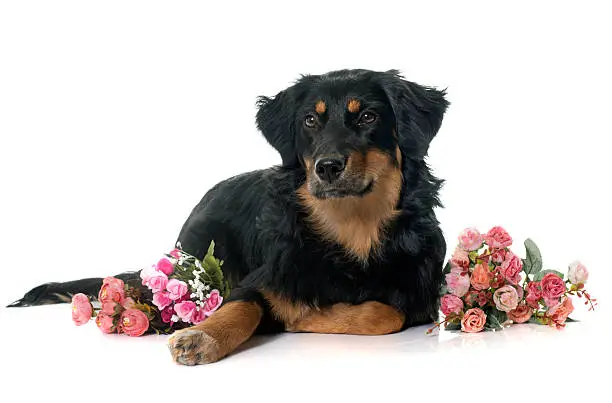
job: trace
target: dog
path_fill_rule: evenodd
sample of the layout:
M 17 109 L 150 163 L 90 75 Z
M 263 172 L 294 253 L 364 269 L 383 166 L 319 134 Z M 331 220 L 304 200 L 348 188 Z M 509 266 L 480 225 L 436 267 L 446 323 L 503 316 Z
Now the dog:
M 215 314 L 200 324 L 175 332 L 167 344 L 176 363 L 191 365 L 212 363 L 228 355 L 254 334 L 284 332 L 310 332 L 335 334 L 380 335 L 394 333 L 411 326 L 429 323 L 437 318 L 446 244 L 434 212 L 441 205 L 438 195 L 443 182 L 432 174 L 425 160 L 430 143 L 440 128 L 448 103 L 445 91 L 407 81 L 395 70 L 383 72 L 355 69 L 303 76 L 291 86 L 272 97 L 259 97 L 256 123 L 265 138 L 281 155 L 281 165 L 236 176 L 217 184 L 197 204 L 182 227 L 178 239 L 185 251 L 199 258 L 204 256 L 211 241 L 216 242 L 216 255 L 225 262 L 223 270 L 233 290 Z M 25 306 L 69 301 L 71 295 L 81 291 L 95 296 L 101 284 L 101 277 L 63 283 L 48 283 L 34 289 L 11 306 Z M 137 271 L 116 276 L 127 281 L 139 281 Z

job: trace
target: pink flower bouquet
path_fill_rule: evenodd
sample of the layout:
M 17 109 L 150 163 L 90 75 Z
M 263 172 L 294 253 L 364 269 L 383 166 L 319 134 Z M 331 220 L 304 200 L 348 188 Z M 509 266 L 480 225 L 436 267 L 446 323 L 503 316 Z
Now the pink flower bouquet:
M 441 325 L 450 330 L 461 330 L 465 332 L 479 332 L 483 330 L 501 330 L 504 326 L 517 323 L 531 322 L 563 328 L 574 308 L 571 297 L 576 296 L 584 299 L 590 310 L 595 309 L 596 301 L 583 289 L 589 274 L 585 266 L 578 262 L 573 263 L 569 266 L 566 280 L 563 273 L 553 270 L 543 270 L 542 258 L 539 249 L 533 241 L 528 238 L 524 243 L 526 250 L 526 259 L 521 259 L 508 248 L 512 245 L 512 237 L 501 227 L 494 227 L 484 235 L 474 228 L 468 228 L 459 235 L 457 247 L 444 269 L 446 281 L 442 288 L 440 306 L 444 318 L 428 331 L 428 334 Z
M 72 317 L 75 325 L 83 325 L 92 318 L 103 333 L 124 333 L 130 336 L 140 336 L 146 333 L 169 333 L 192 324 L 198 324 L 215 312 L 229 293 L 229 286 L 224 280 L 221 268 L 223 262 L 214 257 L 214 242 L 211 242 L 208 252 L 201 261 L 181 250 L 180 244 L 151 267 L 141 271 L 140 276 L 142 281 L 141 285 L 134 286 L 126 285 L 122 280 L 112 277 L 105 277 L 96 302 L 84 294 L 75 294 L 72 299 Z

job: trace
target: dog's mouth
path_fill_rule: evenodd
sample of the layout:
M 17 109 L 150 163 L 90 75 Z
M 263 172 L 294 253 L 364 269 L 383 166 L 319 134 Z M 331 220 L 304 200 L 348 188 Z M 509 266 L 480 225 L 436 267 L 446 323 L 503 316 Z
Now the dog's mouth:
M 314 196 L 320 199 L 345 198 L 343 197 L 362 197 L 368 194 L 372 191 L 374 184 L 374 180 L 370 180 L 363 187 L 355 189 L 356 188 L 336 187 L 327 187 L 323 189 L 316 189 L 313 193 Z

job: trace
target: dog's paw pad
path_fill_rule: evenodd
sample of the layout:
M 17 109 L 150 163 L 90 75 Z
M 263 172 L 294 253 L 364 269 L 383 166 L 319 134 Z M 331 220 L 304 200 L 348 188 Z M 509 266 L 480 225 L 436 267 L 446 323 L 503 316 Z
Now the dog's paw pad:
M 177 332 L 171 336 L 168 342 L 168 347 L 174 360 L 178 363 L 184 365 L 195 365 L 211 363 L 217 361 L 221 358 L 218 344 L 216 340 L 201 330 L 190 329 L 186 329 Z

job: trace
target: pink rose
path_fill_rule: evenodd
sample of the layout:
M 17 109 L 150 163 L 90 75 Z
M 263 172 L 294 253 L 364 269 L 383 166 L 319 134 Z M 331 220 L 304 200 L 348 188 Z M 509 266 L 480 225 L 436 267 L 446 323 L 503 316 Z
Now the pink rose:
M 459 241 L 459 246 L 465 250 L 468 251 L 478 250 L 482 245 L 483 240 L 482 236 L 477 229 L 473 228 L 465 228 L 458 237 Z
M 126 298 L 125 298 L 122 304 L 122 306 L 124 309 L 128 309 L 133 307 L 135 305 L 135 301 L 132 298 L 128 297 Z
M 458 314 L 464 307 L 463 301 L 455 295 L 449 294 L 445 294 L 441 299 L 441 309 L 444 315 L 446 316 L 452 313 Z
M 531 282 L 527 284 L 527 292 L 526 303 L 531 307 L 535 309 L 539 309 L 539 301 L 542 297 L 542 293 L 541 286 L 540 282 Z
M 519 301 L 523 299 L 524 295 L 524 291 L 522 287 L 522 286 L 517 285 L 513 285 L 517 292 L 518 297 Z
M 552 323 L 550 323 L 558 328 L 563 328 L 568 317 L 574 310 L 573 304 L 570 298 L 565 297 L 560 303 L 556 305 L 549 309 L 546 313 L 546 317 L 550 319 Z
M 173 300 L 177 300 L 184 296 L 188 291 L 188 287 L 186 283 L 182 281 L 175 279 L 170 279 L 167 284 L 166 287 L 169 293 L 169 297 Z
M 533 314 L 534 310 L 529 306 L 525 304 L 521 304 L 512 310 L 507 313 L 508 319 L 512 320 L 513 322 L 517 324 L 526 322 L 530 319 Z
M 461 321 L 461 329 L 465 332 L 474 333 L 482 331 L 485 325 L 486 321 L 486 315 L 481 309 L 477 308 L 473 308 L 466 311 Z
M 175 259 L 179 259 L 181 255 L 181 254 L 180 250 L 175 248 L 168 254 L 171 256 L 175 258 Z
M 454 264 L 451 261 L 451 268 L 450 272 L 454 274 L 463 276 L 469 274 L 469 268 L 467 267 L 458 266 Z
M 506 254 L 507 256 L 508 250 L 506 249 L 496 249 L 492 252 L 491 256 L 491 260 L 498 265 L 503 263 L 506 259 Z
M 161 318 L 164 323 L 171 323 L 172 321 L 171 319 L 175 312 L 172 306 L 168 306 L 160 312 Z
M 474 289 L 479 290 L 484 290 L 490 287 L 491 276 L 492 277 L 488 266 L 482 263 L 475 265 L 471 278 L 471 284 Z
M 115 289 L 120 290 L 124 290 L 125 286 L 124 282 L 120 279 L 113 277 L 110 276 L 103 279 L 103 285 L 107 285 L 112 288 Z
M 122 314 L 120 320 L 121 330 L 129 336 L 140 336 L 146 332 L 149 327 L 149 321 L 146 315 L 141 311 L 137 309 L 126 309 Z
M 493 300 L 495 304 L 497 309 L 501 311 L 508 312 L 516 308 L 518 304 L 518 294 L 516 290 L 513 286 L 509 285 L 505 285 L 494 292 L 493 296 Z
M 560 277 L 554 273 L 547 273 L 541 280 L 542 295 L 547 303 L 551 301 L 557 301 L 561 296 L 565 294 L 566 288 L 564 281 Z
M 495 226 L 483 237 L 488 246 L 493 249 L 505 248 L 510 246 L 512 243 L 512 239 L 505 229 L 499 226 Z
M 447 287 L 448 291 L 458 297 L 462 297 L 468 290 L 470 286 L 470 279 L 469 275 L 462 275 L 455 273 L 450 273 L 445 275 L 446 279 Z
M 154 271 L 149 271 L 143 279 L 143 285 L 147 286 L 153 293 L 159 292 L 165 289 L 168 282 L 168 279 L 165 273 L 156 270 Z M 142 278 L 142 272 L 141 275 Z
M 96 317 L 96 321 L 95 319 L 96 324 L 100 330 L 104 333 L 113 333 L 116 329 L 114 324 L 113 321 L 113 317 L 109 315 L 100 312 Z
M 520 280 L 520 274 L 523 265 L 521 259 L 510 251 L 507 251 L 506 257 L 501 266 L 501 271 L 507 281 L 513 284 L 517 284 Z
M 467 251 L 459 247 L 457 247 L 454 252 L 452 257 L 451 258 L 451 265 L 463 268 L 464 269 L 468 269 L 469 267 L 470 261 L 469 256 Z
M 142 280 L 142 285 L 143 285 L 147 286 L 149 278 L 158 273 L 158 271 L 155 266 L 151 266 L 141 270 L 140 275 L 140 276 Z
M 578 261 L 574 261 L 576 262 L 571 263 L 569 267 L 568 274 L 568 278 L 571 284 L 577 285 L 586 283 L 588 279 L 589 273 L 586 267 Z
M 191 301 L 183 301 L 174 305 L 175 312 L 180 319 L 184 322 L 190 323 L 194 314 L 196 307 L 195 303 Z
M 100 290 L 98 295 L 98 299 L 101 303 L 108 302 L 113 301 L 111 302 L 121 303 L 125 297 L 125 286 L 123 281 L 119 279 L 112 277 L 107 277 L 103 280 L 103 284 Z
M 205 303 L 203 308 L 204 312 L 207 317 L 209 316 L 221 306 L 223 298 L 217 289 L 211 291 Z
M 162 310 L 173 303 L 169 293 L 165 291 L 161 291 L 153 294 L 153 299 L 152 297 L 153 303 L 159 308 L 157 309 Z
M 166 258 L 161 258 L 158 262 L 156 266 L 157 270 L 165 274 L 165 275 L 169 275 L 173 273 L 174 268 L 173 264 Z
M 82 325 L 86 323 L 92 318 L 93 308 L 89 299 L 85 294 L 79 293 L 72 296 L 72 319 L 74 323 L 78 326 Z
M 198 324 L 205 320 L 207 316 L 204 310 L 204 308 L 200 307 L 201 308 L 196 308 L 196 309 L 193 314 L 191 320 L 193 324 Z
M 101 305 L 101 313 L 111 316 L 115 314 L 115 308 L 119 305 L 115 302 L 111 301 L 106 301 L 108 302 L 103 302 Z

